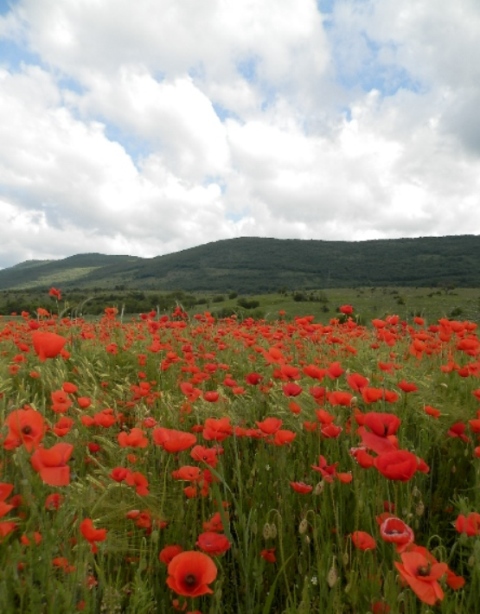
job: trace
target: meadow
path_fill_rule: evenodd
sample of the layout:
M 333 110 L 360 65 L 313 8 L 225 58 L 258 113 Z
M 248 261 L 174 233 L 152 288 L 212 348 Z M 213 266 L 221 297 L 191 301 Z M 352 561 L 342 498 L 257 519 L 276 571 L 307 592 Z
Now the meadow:
M 475 613 L 480 602 L 480 342 L 474 315 L 479 302 L 473 289 L 469 308 L 455 298 L 435 316 L 397 291 L 390 294 L 375 290 L 352 291 L 351 303 L 337 303 L 334 294 L 294 301 L 297 311 L 279 295 L 260 318 L 234 316 L 219 318 L 198 307 L 187 313 L 179 304 L 167 314 L 154 310 L 123 319 L 119 305 L 107 307 L 100 318 L 66 317 L 66 298 L 54 290 L 36 310 L 0 320 L 0 608 L 2 612 L 48 613 L 99 612 L 236 614 L 329 613 Z M 383 303 L 370 319 L 374 294 L 393 297 L 396 308 L 387 313 Z M 452 291 L 426 298 L 433 299 L 452 300 Z

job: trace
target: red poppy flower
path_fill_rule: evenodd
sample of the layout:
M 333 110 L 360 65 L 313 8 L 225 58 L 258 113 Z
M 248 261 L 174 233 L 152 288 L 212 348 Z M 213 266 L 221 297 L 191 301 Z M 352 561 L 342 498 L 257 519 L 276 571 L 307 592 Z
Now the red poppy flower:
M 149 493 L 149 483 L 147 478 L 140 472 L 129 472 L 125 478 L 125 482 L 130 486 L 135 487 L 136 493 L 140 496 L 147 496 Z
M 254 372 L 251 372 L 245 376 L 245 380 L 248 384 L 253 385 L 257 385 L 263 380 L 263 376 L 258 373 Z
M 215 556 L 222 554 L 231 548 L 231 543 L 225 535 L 217 532 L 208 531 L 200 534 L 198 537 L 196 544 L 199 548 L 210 555 Z
M 49 296 L 54 298 L 59 301 L 61 300 L 61 290 L 51 287 L 49 291 Z
M 351 315 L 354 311 L 354 310 L 353 306 L 346 304 L 345 305 L 341 305 L 338 309 L 339 312 L 344 314 L 347 315 Z
M 400 426 L 401 420 L 395 415 L 390 413 L 374 412 L 369 412 L 364 415 L 364 425 L 368 427 L 373 433 L 379 436 L 384 437 L 395 434 Z
M 260 422 L 259 421 L 255 422 L 262 432 L 266 434 L 273 434 L 279 430 L 283 422 L 281 419 L 273 417 L 269 417 Z
M 372 550 L 376 548 L 376 540 L 368 533 L 364 531 L 356 531 L 351 534 L 352 542 L 356 548 L 364 551 L 368 550 Z
M 100 529 L 95 529 L 92 519 L 86 517 L 80 524 L 80 529 L 83 536 L 90 544 L 92 552 L 94 553 L 98 552 L 97 542 L 101 542 L 105 540 L 107 535 L 107 529 L 104 528 Z
M 365 386 L 361 391 L 363 401 L 368 404 L 370 404 L 378 401 L 384 397 L 384 390 L 380 388 L 376 388 L 367 386 Z
M 318 466 L 312 465 L 311 464 L 311 468 L 320 473 L 326 482 L 332 483 L 336 474 L 336 468 L 339 463 L 337 462 L 328 466 L 326 459 L 323 455 L 319 455 L 319 462 Z
M 58 510 L 63 502 L 63 496 L 59 493 L 53 493 L 49 495 L 48 495 L 45 500 L 45 508 L 48 510 Z
M 33 469 L 39 473 L 42 480 L 47 484 L 54 486 L 64 486 L 70 484 L 70 468 L 67 463 L 74 449 L 73 445 L 61 442 L 48 449 L 38 447 L 30 458 Z
M 419 552 L 414 551 L 412 552 L 405 552 L 401 554 L 402 563 L 395 562 L 395 565 L 402 577 L 408 584 L 419 598 L 425 603 L 429 605 L 434 605 L 438 600 L 442 600 L 444 596 L 443 591 L 438 581 L 448 571 L 448 566 L 444 563 L 433 563 L 425 556 Z
M 294 382 L 289 382 L 283 386 L 283 392 L 285 396 L 290 397 L 295 397 L 301 394 L 302 390 L 303 390 L 302 387 Z
M 39 358 L 42 362 L 49 358 L 53 358 L 59 355 L 67 341 L 65 338 L 55 333 L 37 331 L 32 334 L 32 340 L 34 349 Z
M 448 430 L 447 433 L 450 437 L 455 438 L 459 438 L 466 442 L 470 442 L 469 438 L 465 435 L 466 425 L 464 422 L 457 422 L 452 424 Z
M 331 423 L 322 427 L 320 433 L 321 431 L 322 436 L 326 438 L 336 438 L 339 436 L 342 431 L 342 427 Z
M 415 383 L 405 381 L 404 379 L 397 384 L 398 386 L 403 392 L 408 393 L 413 392 L 418 390 L 418 388 Z
M 218 392 L 216 391 L 204 391 L 203 396 L 204 400 L 208 402 L 214 403 L 218 401 L 220 396 Z
M 217 567 L 210 557 L 200 552 L 194 551 L 186 551 L 178 554 L 172 559 L 168 566 L 168 572 L 167 585 L 178 594 L 188 597 L 196 597 L 214 592 L 208 585 L 216 579 L 217 575 Z
M 211 532 L 222 532 L 224 529 L 221 517 L 220 512 L 215 512 L 213 516 L 212 516 L 210 520 L 203 523 L 203 527 L 204 531 Z
M 5 423 L 8 427 L 9 431 L 3 443 L 3 447 L 9 451 L 23 444 L 27 450 L 29 452 L 38 447 L 43 438 L 46 429 L 43 416 L 37 411 L 30 408 L 13 410 L 6 418 Z
M 437 419 L 441 414 L 440 410 L 437 409 L 429 405 L 425 405 L 424 408 L 424 412 L 434 418 Z
M 204 428 L 202 433 L 205 440 L 222 441 L 233 434 L 233 428 L 230 422 L 230 417 L 224 417 L 217 419 L 213 418 L 209 418 L 205 420 Z
M 152 435 L 155 444 L 161 446 L 166 452 L 175 453 L 188 449 L 196 443 L 196 436 L 190 433 L 173 429 L 170 429 L 162 427 L 158 427 L 153 430 Z
M 179 545 L 175 544 L 173 545 L 167 545 L 160 551 L 159 556 L 159 560 L 165 564 L 168 565 L 175 556 L 183 552 L 183 548 Z
M 295 492 L 302 494 L 307 494 L 311 492 L 312 492 L 313 488 L 311 485 L 308 485 L 303 482 L 290 482 L 290 485 Z
M 277 431 L 274 436 L 273 444 L 279 446 L 287 445 L 291 443 L 296 437 L 296 433 L 287 429 L 281 429 Z
M 82 409 L 86 409 L 90 406 L 92 401 L 91 401 L 90 397 L 88 397 L 82 396 L 84 397 L 79 397 L 77 398 L 77 402 L 80 408 Z
M 350 453 L 359 465 L 361 468 L 367 469 L 373 466 L 375 461 L 375 457 L 368 453 L 366 447 L 362 447 L 358 448 L 354 448 L 350 449 Z
M 327 394 L 327 398 L 329 403 L 333 406 L 350 406 L 353 397 L 353 393 L 342 391 L 335 391 Z
M 126 447 L 145 448 L 148 444 L 148 440 L 143 431 L 139 428 L 133 427 L 128 434 L 124 431 L 120 432 L 117 437 L 120 447 Z
M 380 526 L 380 533 L 383 540 L 387 542 L 396 544 L 397 552 L 401 552 L 407 548 L 414 540 L 414 531 L 400 519 L 394 516 L 391 516 L 384 519 Z
M 186 481 L 198 481 L 201 475 L 201 471 L 199 467 L 186 465 L 181 467 L 177 470 L 172 471 L 172 475 L 173 479 L 177 480 Z
M 53 427 L 54 433 L 59 437 L 63 437 L 69 433 L 74 424 L 74 419 L 64 416 L 62 416 Z
M 411 479 L 417 470 L 418 462 L 417 457 L 412 453 L 405 450 L 393 450 L 395 451 L 386 452 L 381 454 L 375 458 L 374 465 L 380 473 L 389 479 L 401 481 L 405 482 Z
M 364 376 L 358 373 L 352 373 L 347 376 L 346 380 L 351 389 L 357 392 L 361 391 L 363 389 L 368 386 L 369 380 Z
M 51 396 L 52 404 L 51 409 L 56 413 L 66 413 L 71 406 L 72 402 L 67 393 L 63 389 L 61 390 L 52 391 Z
M 459 515 L 456 520 L 455 525 L 456 530 L 460 533 L 464 533 L 468 536 L 473 536 L 480 535 L 480 513 L 472 512 L 466 516 L 462 514 Z
M 276 561 L 276 557 L 275 552 L 276 548 L 275 547 L 267 549 L 263 549 L 260 553 L 260 556 L 267 562 L 271 563 L 275 563 Z
M 213 468 L 215 468 L 218 463 L 218 453 L 224 449 L 209 448 L 199 445 L 195 445 L 192 449 L 190 453 L 191 458 L 196 461 L 205 463 Z
M 303 369 L 303 373 L 309 377 L 316 379 L 320 381 L 325 377 L 327 370 L 325 369 L 320 368 L 315 365 L 310 364 L 310 365 L 305 366 Z

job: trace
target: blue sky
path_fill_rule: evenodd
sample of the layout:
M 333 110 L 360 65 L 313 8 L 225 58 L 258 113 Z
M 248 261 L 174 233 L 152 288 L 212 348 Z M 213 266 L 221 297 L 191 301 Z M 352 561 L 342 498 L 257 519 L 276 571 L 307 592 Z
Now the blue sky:
M 480 101 L 480 68 L 475 60 L 480 54 L 480 4 L 474 0 L 461 0 L 439 6 L 429 0 L 258 0 L 243 3 L 205 0 L 198 4 L 180 0 L 105 0 L 99 4 L 83 0 L 0 0 L 0 114 L 9 120 L 0 123 L 0 268 L 33 258 L 59 258 L 82 252 L 122 253 L 150 257 L 217 240 L 245 236 L 359 241 L 368 239 L 477 233 L 480 226 L 480 131 L 475 129 Z

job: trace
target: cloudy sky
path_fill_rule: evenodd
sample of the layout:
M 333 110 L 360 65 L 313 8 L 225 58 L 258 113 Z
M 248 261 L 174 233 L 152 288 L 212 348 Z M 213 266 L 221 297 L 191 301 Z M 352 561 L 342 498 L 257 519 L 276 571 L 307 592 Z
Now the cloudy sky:
M 49 259 L 87 252 L 155 256 L 222 239 L 244 236 L 337 240 L 353 240 L 480 233 L 480 0 L 0 0 L 0 268 L 29 259 Z

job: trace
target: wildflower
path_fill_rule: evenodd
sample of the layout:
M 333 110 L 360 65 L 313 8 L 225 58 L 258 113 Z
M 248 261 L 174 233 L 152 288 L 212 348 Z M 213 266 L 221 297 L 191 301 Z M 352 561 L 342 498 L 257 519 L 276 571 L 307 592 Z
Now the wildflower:
M 302 494 L 306 494 L 310 493 L 313 489 L 312 485 L 308 485 L 303 482 L 290 482 L 290 485 L 295 492 Z
M 418 388 L 415 384 L 411 382 L 407 382 L 406 380 L 402 380 L 397 384 L 400 389 L 404 392 L 407 393 L 414 392 L 418 390 Z
M 168 565 L 168 572 L 167 585 L 178 594 L 188 597 L 194 597 L 214 593 L 208 585 L 216 579 L 217 575 L 217 567 L 211 558 L 205 554 L 195 551 L 185 551 L 178 554 L 172 559 Z
M 129 472 L 125 478 L 125 482 L 130 486 L 135 487 L 136 493 L 140 496 L 147 496 L 149 493 L 149 483 L 147 478 L 140 472 Z
M 175 556 L 183 552 L 183 548 L 180 545 L 175 544 L 171 545 L 166 545 L 160 552 L 158 557 L 160 561 L 167 565 L 168 565 Z
M 480 513 L 472 512 L 466 516 L 462 514 L 459 515 L 456 520 L 455 525 L 456 530 L 460 533 L 464 533 L 468 536 L 473 536 L 480 535 Z
M 389 479 L 405 482 L 411 479 L 416 471 L 418 463 L 417 458 L 413 453 L 403 450 L 393 450 L 395 451 L 385 452 L 381 454 L 374 459 L 374 465 L 380 473 Z
M 175 453 L 188 449 L 196 443 L 196 438 L 193 434 L 178 430 L 161 427 L 157 427 L 152 432 L 153 439 L 155 444 L 161 446 L 166 452 Z
M 34 350 L 42 362 L 49 358 L 53 358 L 59 355 L 67 341 L 65 338 L 55 333 L 37 331 L 32 334 L 32 339 Z
M 52 392 L 51 395 L 52 404 L 51 409 L 56 413 L 66 413 L 71 406 L 72 402 L 67 393 L 63 390 L 57 390 Z
M 302 390 L 303 390 L 302 387 L 294 382 L 289 382 L 283 386 L 283 392 L 285 396 L 290 397 L 295 397 L 301 394 Z
M 395 544 L 398 552 L 404 551 L 414 540 L 414 531 L 400 519 L 394 516 L 389 516 L 383 520 L 380 526 L 380 534 L 383 540 Z
M 369 381 L 366 377 L 358 373 L 350 373 L 346 378 L 347 383 L 350 387 L 350 388 L 356 392 L 360 392 L 368 385 Z
M 276 561 L 276 557 L 275 552 L 276 548 L 275 547 L 267 549 L 263 549 L 260 553 L 260 555 L 266 562 L 271 563 L 275 563 Z
M 438 601 L 443 599 L 444 595 L 443 591 L 438 581 L 447 571 L 448 567 L 445 563 L 433 563 L 423 554 L 416 551 L 406 552 L 401 554 L 402 563 L 395 562 L 395 565 L 402 577 L 408 584 L 420 600 L 429 605 L 433 605 Z
M 220 396 L 218 392 L 216 391 L 204 391 L 203 396 L 204 400 L 208 402 L 214 403 L 218 401 Z
M 172 471 L 172 475 L 173 479 L 177 480 L 186 481 L 198 481 L 201 475 L 201 471 L 199 467 L 193 466 L 185 465 L 176 470 Z
M 203 462 L 210 466 L 210 467 L 215 468 L 218 463 L 218 454 L 224 449 L 214 448 L 208 448 L 200 445 L 196 445 L 191 449 L 190 455 L 192 459 L 198 462 Z
M 351 534 L 352 542 L 356 548 L 364 551 L 368 550 L 372 550 L 376 548 L 376 542 L 374 538 L 368 533 L 364 531 L 356 531 Z
M 56 423 L 53 428 L 54 433 L 59 437 L 63 437 L 69 433 L 74 423 L 74 419 L 64 416 L 62 416 Z
M 295 439 L 296 435 L 294 432 L 286 429 L 281 429 L 277 431 L 274 436 L 273 444 L 279 446 L 287 445 L 291 443 Z
M 62 299 L 61 292 L 60 290 L 53 287 L 49 289 L 49 296 L 56 299 L 58 301 L 60 301 Z
M 148 444 L 148 440 L 144 433 L 141 429 L 133 427 L 128 434 L 124 431 L 120 432 L 117 437 L 119 445 L 122 447 L 130 447 L 145 448 Z
M 273 417 L 269 417 L 261 421 L 255 422 L 262 432 L 266 434 L 271 434 L 270 435 L 275 433 L 279 430 L 282 425 L 283 421 L 281 419 Z
M 38 447 L 43 438 L 46 429 L 43 416 L 38 412 L 30 408 L 25 408 L 12 411 L 8 415 L 4 423 L 9 427 L 9 431 L 3 443 L 3 447 L 9 451 L 23 444 L 26 449 L 29 452 Z
M 199 535 L 196 544 L 200 549 L 209 554 L 215 556 L 222 554 L 231 548 L 231 543 L 225 535 L 216 532 L 208 531 Z
M 32 455 L 30 460 L 33 467 L 39 474 L 44 483 L 54 486 L 64 486 L 70 484 L 70 468 L 67 463 L 74 449 L 73 445 L 61 442 L 48 449 L 38 447 Z
M 343 391 L 335 391 L 327 394 L 327 398 L 329 403 L 333 406 L 346 406 L 346 407 L 350 406 L 353 398 L 353 394 L 349 392 Z
M 213 418 L 209 418 L 205 420 L 203 432 L 203 437 L 207 440 L 222 441 L 233 434 L 233 428 L 230 422 L 230 417 L 224 417 L 217 419 Z
M 107 529 L 104 528 L 100 529 L 95 529 L 92 519 L 86 517 L 80 524 L 80 530 L 84 538 L 89 542 L 91 547 L 91 551 L 94 553 L 98 552 L 97 542 L 101 542 L 105 540 L 107 535 Z
M 46 510 L 58 510 L 63 502 L 63 497 L 61 494 L 57 493 L 52 493 L 46 497 L 44 505 Z
M 245 376 L 245 381 L 249 384 L 254 386 L 257 385 L 263 380 L 263 376 L 255 372 L 251 372 Z
M 319 462 L 318 466 L 312 465 L 311 464 L 311 468 L 320 473 L 325 481 L 331 483 L 336 475 L 336 467 L 338 466 L 338 462 L 330 465 L 328 465 L 326 460 L 324 456 L 320 454 L 319 458 Z

